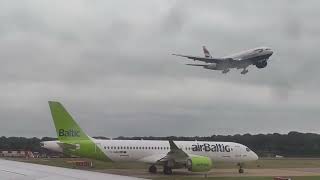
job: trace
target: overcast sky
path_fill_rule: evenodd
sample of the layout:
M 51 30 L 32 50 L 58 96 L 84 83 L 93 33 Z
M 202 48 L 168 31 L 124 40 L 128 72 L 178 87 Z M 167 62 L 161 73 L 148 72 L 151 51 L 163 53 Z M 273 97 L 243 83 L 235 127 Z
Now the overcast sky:
M 19 1 L 5 0 L 0 3 L 0 135 L 9 136 L 25 136 L 29 137 L 56 136 L 47 101 L 54 100 L 62 102 L 88 134 L 94 136 L 98 135 L 111 137 L 124 136 L 199 136 L 216 134 L 259 133 L 284 133 L 295 131 L 320 133 L 320 72 L 320 22 L 320 1 L 255 1 L 227 1 L 150 0 L 128 1 L 116 0 L 112 1 L 48 0 Z M 270 46 L 275 51 L 266 68 L 260 69 L 251 66 L 247 75 L 241 75 L 239 70 L 232 70 L 227 74 L 184 65 L 189 60 L 169 55 L 173 53 L 180 53 L 203 56 L 201 45 L 206 45 L 213 56 L 219 57 L 243 50 L 260 46 Z

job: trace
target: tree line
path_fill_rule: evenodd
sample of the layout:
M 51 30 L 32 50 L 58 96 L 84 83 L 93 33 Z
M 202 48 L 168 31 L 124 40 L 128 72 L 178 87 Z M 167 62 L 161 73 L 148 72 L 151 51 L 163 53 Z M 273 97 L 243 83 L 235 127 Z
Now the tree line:
M 247 134 L 239 135 L 241 134 L 233 135 L 218 135 L 206 136 L 184 137 L 180 136 L 156 137 L 151 136 L 143 137 L 127 137 L 121 136 L 113 139 L 124 140 L 167 140 L 169 139 L 185 141 L 228 141 L 235 142 L 243 144 L 247 146 L 254 151 L 260 156 L 273 156 L 278 155 L 288 157 L 320 157 L 320 134 L 295 132 L 291 132 L 287 134 L 280 134 L 276 133 L 270 134 L 259 134 L 255 135 Z M 46 137 L 40 138 L 32 137 L 34 138 L 16 137 L 6 137 L 2 136 L 0 139 L 0 150 L 27 150 L 41 152 L 43 151 L 40 146 L 40 141 L 56 140 L 56 138 Z M 94 138 L 103 139 L 110 139 L 102 136 L 98 136 Z

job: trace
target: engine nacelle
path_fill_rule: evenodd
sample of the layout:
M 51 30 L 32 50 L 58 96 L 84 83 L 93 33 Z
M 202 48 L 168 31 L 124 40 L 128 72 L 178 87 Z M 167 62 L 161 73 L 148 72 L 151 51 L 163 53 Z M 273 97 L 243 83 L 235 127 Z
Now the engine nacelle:
M 217 68 L 217 64 L 213 63 L 205 67 L 207 69 L 213 69 L 213 70 Z
M 186 166 L 187 167 L 189 171 L 196 172 L 202 172 L 209 171 L 212 167 L 212 162 L 210 158 L 202 156 L 192 156 L 194 157 L 190 157 L 187 161 Z
M 267 65 L 267 61 L 263 61 L 258 63 L 257 62 L 256 67 L 260 69 L 261 68 L 265 68 Z

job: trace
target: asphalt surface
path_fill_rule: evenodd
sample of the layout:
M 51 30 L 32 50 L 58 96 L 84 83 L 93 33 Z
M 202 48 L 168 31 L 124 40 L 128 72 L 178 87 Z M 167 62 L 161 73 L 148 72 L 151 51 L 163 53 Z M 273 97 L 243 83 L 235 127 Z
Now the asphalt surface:
M 237 169 L 212 169 L 212 170 L 208 172 L 207 176 L 210 177 L 235 177 L 256 176 L 269 176 L 273 177 L 280 176 L 320 176 L 320 168 L 286 168 L 272 169 L 266 168 L 268 169 L 264 169 L 260 168 L 262 169 L 245 169 L 245 172 L 243 174 L 239 174 Z M 147 170 L 137 169 L 110 169 L 106 170 L 98 171 L 101 172 L 110 173 L 115 174 L 131 176 L 147 178 L 163 177 L 167 177 L 169 175 L 164 175 L 161 170 L 162 169 L 159 169 L 157 174 L 150 174 Z M 174 170 L 173 175 L 174 176 L 202 177 L 206 175 L 203 173 L 194 173 L 183 170 Z

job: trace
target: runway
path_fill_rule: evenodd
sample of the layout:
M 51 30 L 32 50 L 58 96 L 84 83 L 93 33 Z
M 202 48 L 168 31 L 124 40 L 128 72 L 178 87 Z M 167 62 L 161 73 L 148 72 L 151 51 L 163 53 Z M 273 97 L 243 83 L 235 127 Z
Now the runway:
M 207 175 L 209 177 L 243 177 L 256 176 L 269 177 L 284 176 L 288 177 L 301 176 L 320 176 L 320 168 L 281 168 L 273 169 L 269 168 L 265 169 L 261 168 L 262 169 L 246 169 L 244 173 L 243 174 L 239 174 L 237 169 L 214 169 L 210 171 Z M 128 175 L 138 177 L 148 178 L 163 177 L 171 177 L 166 175 L 165 175 L 161 172 L 161 168 L 157 174 L 151 174 L 145 170 L 139 169 L 109 169 L 107 170 L 100 171 L 98 172 L 102 172 L 123 175 Z M 173 176 L 181 177 L 185 176 L 192 177 L 202 177 L 206 174 L 202 173 L 194 173 L 182 170 L 174 170 Z

